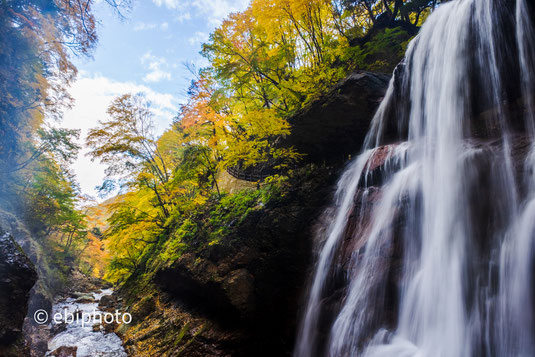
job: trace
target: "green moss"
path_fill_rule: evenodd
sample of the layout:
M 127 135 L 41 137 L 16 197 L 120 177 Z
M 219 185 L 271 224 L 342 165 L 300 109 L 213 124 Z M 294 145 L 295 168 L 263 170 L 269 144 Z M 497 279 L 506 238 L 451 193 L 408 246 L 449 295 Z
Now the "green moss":
M 208 243 L 215 244 L 219 243 L 222 238 L 229 235 L 237 225 L 239 225 L 257 204 L 261 198 L 261 194 L 260 190 L 243 190 L 241 192 L 223 197 L 219 203 L 213 207 L 209 213 L 209 219 L 206 227 L 207 229 Z
M 173 261 L 177 259 L 187 250 L 188 246 L 186 242 L 193 239 L 196 235 L 198 230 L 195 222 L 190 219 L 186 219 L 177 229 L 172 232 L 168 240 L 165 244 L 163 252 L 161 254 L 161 259 L 165 261 Z
M 387 28 L 373 36 L 372 39 L 363 46 L 364 62 L 362 66 L 365 70 L 390 73 L 403 57 L 409 41 L 412 37 L 405 31 L 399 27 L 391 29 Z
M 180 331 L 176 337 L 174 342 L 174 346 L 177 347 L 180 343 L 190 328 L 190 326 L 189 322 L 186 322 L 183 326 Z
M 208 247 L 221 244 L 227 244 L 231 235 L 247 218 L 252 212 L 262 209 L 266 203 L 280 196 L 282 179 L 278 179 L 258 189 L 245 189 L 231 194 L 225 193 L 220 196 L 213 196 L 195 210 L 181 215 L 178 208 L 172 214 L 172 219 L 168 220 L 167 229 L 160 237 L 144 237 L 148 240 L 157 240 L 158 244 L 148 245 L 140 256 L 140 263 L 137 270 L 137 279 L 172 263 L 179 259 L 184 254 L 188 252 L 198 253 Z M 122 262 L 115 259 L 110 264 L 111 270 L 115 269 L 120 274 L 126 274 L 127 270 L 134 271 L 133 267 L 127 266 L 121 266 Z

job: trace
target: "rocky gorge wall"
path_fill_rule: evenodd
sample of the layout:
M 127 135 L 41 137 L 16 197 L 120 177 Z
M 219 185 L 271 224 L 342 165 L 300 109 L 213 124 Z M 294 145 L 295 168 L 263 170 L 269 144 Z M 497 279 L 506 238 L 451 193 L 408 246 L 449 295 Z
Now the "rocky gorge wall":
M 5 292 L 24 290 L 29 286 L 29 290 L 26 295 L 18 294 L 14 304 L 18 311 L 24 312 L 26 319 L 22 319 L 18 329 L 23 330 L 24 340 L 17 341 L 17 349 L 16 356 L 24 356 L 37 351 L 37 356 L 43 355 L 46 350 L 46 340 L 34 332 L 38 330 L 38 325 L 33 322 L 34 311 L 42 309 L 50 315 L 54 296 L 65 289 L 68 276 L 73 272 L 57 264 L 53 264 L 47 250 L 42 244 L 45 240 L 44 236 L 39 238 L 31 233 L 23 221 L 14 214 L 6 209 L 0 209 L 0 231 L 8 232 L 11 239 L 32 267 L 33 273 L 27 272 L 17 277 L 16 272 L 10 270 L 5 272 L 3 276 L 10 281 L 9 287 Z M 0 257 L 0 265 L 4 261 L 5 257 Z M 0 311 L 0 316 L 10 316 Z M 14 320 L 15 325 L 19 326 L 19 320 Z
M 31 262 L 18 245 L 10 234 L 0 231 L 0 355 L 7 357 L 14 356 L 21 357 L 29 354 L 22 335 L 22 330 L 28 307 L 28 302 L 30 291 L 37 280 L 37 273 L 35 268 Z
M 297 322 L 311 262 L 312 239 L 316 221 L 332 196 L 334 184 L 341 170 L 348 160 L 361 146 L 373 115 L 387 88 L 389 76 L 360 71 L 351 75 L 326 94 L 290 120 L 294 131 L 283 145 L 292 145 L 305 154 L 301 167 L 297 169 L 288 193 L 283 197 L 262 207 L 256 207 L 224 242 L 183 255 L 172 264 L 159 266 L 145 277 L 133 275 L 120 291 L 134 318 L 132 325 L 120 327 L 117 332 L 123 339 L 127 352 L 137 356 L 166 356 L 178 354 L 186 356 L 291 356 L 297 327 Z

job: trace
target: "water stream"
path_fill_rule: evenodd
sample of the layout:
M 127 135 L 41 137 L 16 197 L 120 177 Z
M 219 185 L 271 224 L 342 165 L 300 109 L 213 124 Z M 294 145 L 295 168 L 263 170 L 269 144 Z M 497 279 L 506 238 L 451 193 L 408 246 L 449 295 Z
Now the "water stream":
M 532 289 L 533 283 L 533 247 L 535 228 L 535 139 L 534 104 L 535 36 L 525 0 L 454 0 L 443 4 L 427 19 L 419 34 L 409 45 L 404 62 L 399 68 L 373 121 L 363 152 L 347 169 L 340 180 L 327 223 L 318 233 L 319 251 L 295 350 L 295 357 L 326 356 L 422 356 L 445 357 L 468 356 L 535 356 L 535 333 Z M 353 251 L 344 270 L 347 284 L 333 305 L 330 291 L 341 269 L 341 257 L 347 240 L 363 242 Z M 390 144 L 388 153 L 381 163 L 381 184 L 377 195 L 377 180 L 372 180 L 371 164 L 384 154 L 385 144 Z M 517 151 L 519 136 L 529 144 L 521 161 Z M 393 262 L 393 256 L 399 256 L 400 264 Z M 392 280 L 396 287 L 392 293 Z
M 76 297 L 70 297 L 53 305 L 52 316 L 59 314 L 63 317 L 60 323 L 68 322 L 65 325 L 65 330 L 55 335 L 48 343 L 48 351 L 46 355 L 48 357 L 52 351 L 64 346 L 77 348 L 76 353 L 76 357 L 126 357 L 127 355 L 122 345 L 122 341 L 115 333 L 102 330 L 96 331 L 93 330 L 94 321 L 86 323 L 80 319 L 75 318 L 71 321 L 71 317 L 81 316 L 82 313 L 90 315 L 96 312 L 104 313 L 99 307 L 99 301 L 103 296 L 112 294 L 112 289 L 104 289 L 104 290 L 85 295 L 91 296 L 95 302 L 79 303 Z

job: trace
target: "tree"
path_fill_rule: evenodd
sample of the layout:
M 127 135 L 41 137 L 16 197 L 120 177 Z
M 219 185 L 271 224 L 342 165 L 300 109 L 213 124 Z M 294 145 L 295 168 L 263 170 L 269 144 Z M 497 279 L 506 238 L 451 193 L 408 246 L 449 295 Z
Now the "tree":
M 24 220 L 32 235 L 32 246 L 45 253 L 39 257 L 39 264 L 45 274 L 44 279 L 56 283 L 58 279 L 49 279 L 52 271 L 64 271 L 65 258 L 74 262 L 87 242 L 86 218 L 80 207 L 79 187 L 68 167 L 80 149 L 76 143 L 80 131 L 57 128 L 64 110 L 70 107 L 73 101 L 67 90 L 76 78 L 77 70 L 72 61 L 73 56 L 90 57 L 97 43 L 96 21 L 92 11 L 94 0 L 2 0 L 0 4 L 0 90 L 2 94 L 0 101 L 0 201 L 1 209 L 9 212 Z M 118 0 L 106 0 L 119 15 L 126 8 L 128 1 Z
M 10 194 L 11 182 L 15 182 L 20 172 L 19 166 L 32 156 L 34 148 L 40 146 L 34 142 L 39 139 L 39 133 L 45 121 L 59 120 L 64 109 L 72 106 L 72 99 L 68 92 L 69 87 L 76 77 L 77 71 L 71 60 L 72 56 L 90 56 L 97 43 L 96 22 L 92 12 L 93 0 L 5 0 L 0 2 L 0 90 L 3 94 L 0 100 L 0 167 L 4 168 L 0 173 L 0 194 Z M 108 4 L 119 14 L 129 7 L 129 0 L 107 0 Z
M 246 105 L 241 100 L 236 102 L 218 97 L 219 93 L 210 86 L 209 73 L 202 73 L 199 79 L 193 83 L 189 91 L 190 97 L 187 103 L 181 106 L 175 125 L 175 130 L 183 134 L 182 142 L 187 146 L 196 147 L 195 152 L 203 157 L 204 165 L 212 177 L 217 190 L 215 175 L 219 169 L 236 166 L 248 167 L 267 162 L 275 162 L 279 165 L 283 166 L 296 161 L 299 156 L 294 150 L 277 147 L 276 143 L 279 137 L 290 134 L 289 123 L 279 116 L 275 109 L 252 103 Z M 223 106 L 218 103 L 227 103 Z
M 93 0 L 6 0 L 0 2 L 0 90 L 3 94 L 0 103 L 0 195 L 3 208 L 24 215 L 38 232 L 50 232 L 62 225 L 60 216 L 67 218 L 66 210 L 73 210 L 76 199 L 76 183 L 68 172 L 67 165 L 77 153 L 79 149 L 74 140 L 80 135 L 77 131 L 58 128 L 55 122 L 60 120 L 64 109 L 72 106 L 72 99 L 68 93 L 68 88 L 75 78 L 77 71 L 71 60 L 72 56 L 90 56 L 97 42 L 96 23 L 92 11 Z M 127 3 L 108 0 L 119 12 Z M 50 216 L 44 217 L 45 211 Z
M 45 154 L 51 155 L 56 159 L 64 163 L 72 161 L 78 154 L 80 147 L 75 141 L 79 138 L 80 130 L 76 129 L 52 128 L 41 128 L 37 129 L 37 139 L 33 142 L 26 143 L 28 147 L 25 151 L 26 155 L 20 158 L 23 161 L 15 163 L 12 167 L 3 168 L 3 173 L 11 173 L 25 169 L 35 161 L 40 159 Z
M 84 3 L 67 1 L 1 1 L 0 6 L 0 46 L 3 50 L 0 54 L 0 84 L 2 92 L 8 94 L 0 99 L 0 159 L 6 168 L 16 165 L 18 155 L 25 153 L 23 145 L 31 141 L 34 134 L 43 122 L 45 115 L 52 118 L 60 118 L 62 109 L 71 105 L 72 99 L 66 90 L 76 76 L 76 69 L 70 60 L 70 53 L 88 55 L 92 50 L 96 42 L 95 21 L 90 8 L 91 2 Z
M 69 172 L 69 166 L 77 155 L 79 147 L 74 141 L 80 135 L 78 130 L 51 128 L 47 130 L 39 130 L 39 147 L 29 150 L 32 155 L 17 169 L 23 171 L 19 174 L 21 179 L 17 187 L 17 191 L 24 199 L 26 203 L 23 207 L 26 222 L 33 232 L 40 236 L 48 237 L 54 234 L 59 234 L 64 245 L 64 254 L 68 254 L 74 242 L 78 241 L 86 236 L 85 216 L 77 206 L 79 202 L 78 196 L 79 190 L 73 174 Z
M 169 217 L 168 204 L 168 197 L 169 193 L 164 185 L 169 181 L 170 173 L 167 163 L 159 149 L 154 131 L 153 116 L 149 108 L 149 104 L 142 95 L 134 95 L 126 94 L 115 99 L 108 108 L 109 121 L 99 122 L 99 127 L 90 130 L 86 141 L 88 146 L 92 149 L 88 155 L 107 165 L 106 171 L 107 181 L 101 189 L 108 190 L 113 189 L 117 181 L 121 184 L 141 185 L 153 191 L 164 216 Z

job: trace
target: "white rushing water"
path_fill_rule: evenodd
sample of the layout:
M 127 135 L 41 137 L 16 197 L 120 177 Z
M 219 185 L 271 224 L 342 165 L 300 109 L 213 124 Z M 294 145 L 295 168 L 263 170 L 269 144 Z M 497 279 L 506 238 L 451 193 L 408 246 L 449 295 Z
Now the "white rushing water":
M 525 0 L 454 0 L 443 4 L 429 17 L 418 35 L 409 45 L 398 83 L 393 79 L 371 126 L 363 152 L 348 168 L 340 180 L 328 224 L 318 234 L 319 253 L 294 353 L 296 357 L 327 356 L 425 356 L 442 357 L 471 356 L 535 356 L 535 333 L 532 289 L 535 222 L 535 139 L 534 104 L 535 36 Z M 336 304 L 326 301 L 333 284 L 333 272 L 340 270 L 341 245 L 355 219 L 362 219 L 366 210 L 371 212 L 364 229 L 355 229 L 356 234 L 365 235 L 365 244 L 352 254 L 346 278 L 347 284 Z M 352 214 L 356 197 L 366 200 L 375 183 L 368 183 L 370 163 L 383 144 L 387 120 L 397 120 L 401 144 L 394 144 L 383 163 L 381 192 L 373 201 L 360 204 L 360 215 Z M 383 273 L 385 261 L 378 258 L 389 254 L 396 243 L 402 257 L 396 295 L 395 318 L 385 319 L 384 309 L 388 288 Z M 524 178 L 514 167 L 515 131 L 523 133 L 532 147 L 521 168 Z M 515 86 L 522 111 L 515 114 L 505 102 Z M 401 105 L 395 93 L 406 103 L 407 111 L 397 108 L 393 119 L 389 107 Z M 329 312 L 321 310 L 330 303 Z
M 54 304 L 51 317 L 57 314 L 68 317 L 60 322 L 64 323 L 68 319 L 65 330 L 57 334 L 48 343 L 48 350 L 47 357 L 55 350 L 61 347 L 76 347 L 76 357 L 126 357 L 127 355 L 122 345 L 122 341 L 115 333 L 102 331 L 93 331 L 94 320 L 86 323 L 80 319 L 69 319 L 73 316 L 81 316 L 82 313 L 88 316 L 96 313 L 102 312 L 98 306 L 98 302 L 103 295 L 111 295 L 112 289 L 105 289 L 100 292 L 91 294 L 85 294 L 93 297 L 96 302 L 79 303 L 72 297 Z

